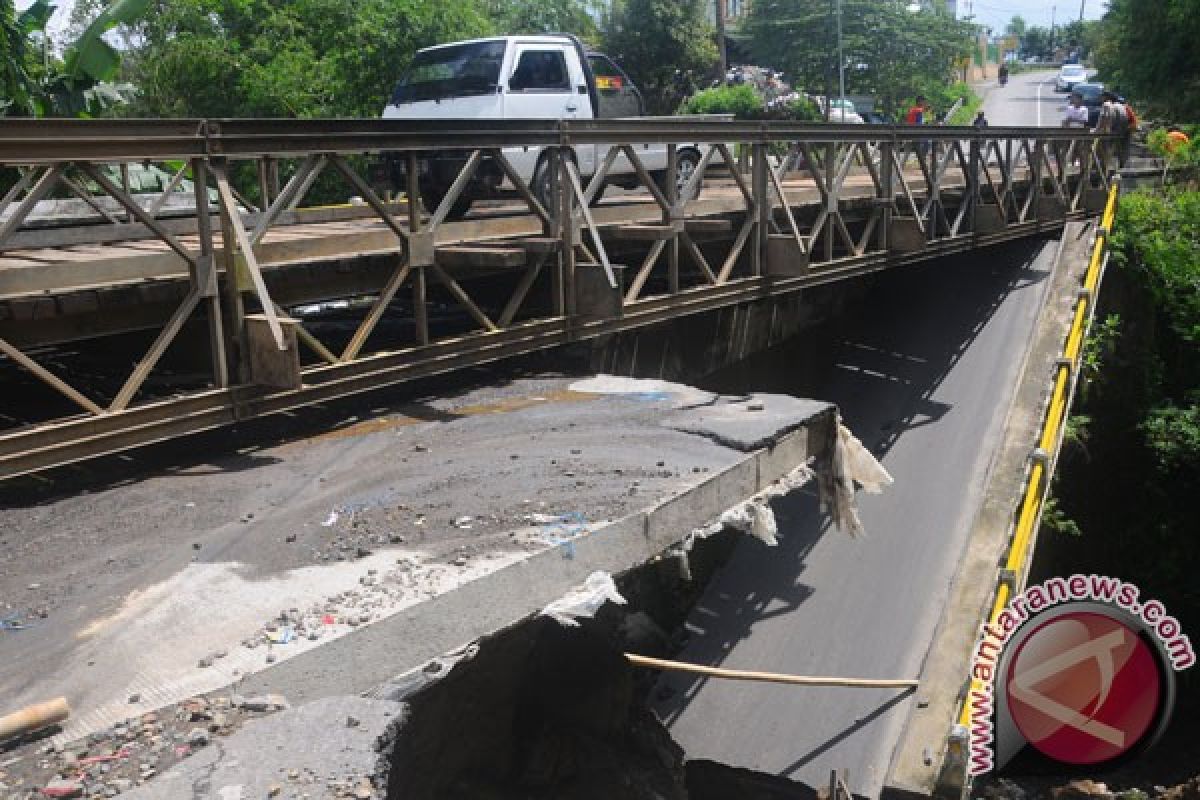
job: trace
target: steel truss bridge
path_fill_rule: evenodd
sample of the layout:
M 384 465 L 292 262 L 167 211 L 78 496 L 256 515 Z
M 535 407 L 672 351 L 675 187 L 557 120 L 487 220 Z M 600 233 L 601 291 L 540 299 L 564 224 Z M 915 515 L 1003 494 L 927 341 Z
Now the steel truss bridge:
M 1086 132 L 1062 129 L 746 124 L 715 120 L 421 123 L 375 120 L 224 120 L 128 121 L 4 120 L 0 126 L 0 250 L 0 364 L 13 406 L 0 429 L 0 480 L 448 371 L 598 337 L 1013 239 L 1059 231 L 1066 221 L 1099 212 L 1109 185 L 1109 141 Z M 418 158 L 449 150 L 462 167 L 436 209 L 393 199 L 370 180 L 371 165 L 385 158 L 407 164 L 407 197 L 418 198 Z M 451 210 L 480 168 L 502 171 L 514 201 L 455 221 Z M 550 192 L 533 190 L 504 156 L 507 148 L 542 148 L 548 155 Z M 647 171 L 639 151 L 665 145 L 670 175 L 684 148 L 699 162 L 687 181 L 665 181 Z M 172 178 L 158 196 L 134 195 L 127 178 L 133 165 L 159 164 Z M 633 166 L 641 188 L 597 204 L 613 164 L 622 156 Z M 56 194 L 84 205 L 91 218 L 57 226 L 37 213 Z M 315 206 L 305 197 L 337 180 L 354 205 Z M 599 145 L 595 175 L 581 176 L 572 153 L 587 145 Z M 169 348 L 203 367 L 185 371 L 165 368 Z

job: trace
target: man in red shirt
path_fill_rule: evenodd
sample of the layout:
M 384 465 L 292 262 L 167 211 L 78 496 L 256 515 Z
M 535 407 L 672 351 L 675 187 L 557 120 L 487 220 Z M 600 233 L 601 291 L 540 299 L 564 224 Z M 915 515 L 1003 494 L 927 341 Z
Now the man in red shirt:
M 924 125 L 926 115 L 928 112 L 928 105 L 925 97 L 920 95 L 916 99 L 914 104 L 908 111 L 906 117 L 906 125 Z

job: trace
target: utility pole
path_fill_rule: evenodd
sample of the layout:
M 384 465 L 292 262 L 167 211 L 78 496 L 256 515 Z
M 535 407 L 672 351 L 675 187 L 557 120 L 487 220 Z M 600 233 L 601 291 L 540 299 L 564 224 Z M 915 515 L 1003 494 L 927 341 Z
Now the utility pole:
M 1081 0 L 1079 21 L 1082 23 L 1084 20 L 1085 12 L 1086 0 Z
M 837 34 L 837 45 L 838 67 L 841 121 L 845 123 L 845 76 L 842 34 L 842 0 L 836 0 Z
M 726 24 L 725 20 L 727 5 L 727 0 L 715 0 L 715 23 L 719 56 L 719 65 L 720 71 L 719 78 L 721 85 L 725 83 L 728 69 L 726 40 Z
M 1055 34 L 1056 12 L 1056 6 L 1052 4 L 1052 19 L 1050 31 L 1050 43 L 1051 57 L 1053 58 L 1055 47 Z

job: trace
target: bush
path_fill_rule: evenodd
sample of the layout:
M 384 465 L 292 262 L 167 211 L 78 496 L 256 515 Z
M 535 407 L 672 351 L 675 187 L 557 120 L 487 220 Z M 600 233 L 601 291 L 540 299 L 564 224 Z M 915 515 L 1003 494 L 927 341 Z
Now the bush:
M 770 120 L 789 121 L 817 121 L 822 120 L 823 116 L 818 106 L 809 98 L 802 94 L 796 93 L 778 98 L 767 105 L 762 114 L 762 118 Z
M 1147 146 L 1153 154 L 1161 158 L 1169 159 L 1170 164 L 1177 167 L 1184 166 L 1195 166 L 1200 163 L 1200 148 L 1196 144 L 1197 126 L 1191 125 L 1182 125 L 1181 130 L 1188 135 L 1190 141 L 1186 144 L 1176 144 L 1173 150 L 1168 147 L 1168 130 L 1164 127 L 1158 127 L 1148 133 L 1147 138 Z
M 806 121 L 822 119 L 820 111 L 814 102 L 803 94 L 793 93 L 778 97 L 768 103 L 755 88 L 747 84 L 719 87 L 700 91 L 682 104 L 678 113 L 686 115 L 705 114 L 733 114 L 738 120 Z
M 740 85 L 719 87 L 702 90 L 686 100 L 679 109 L 679 113 L 687 115 L 710 114 L 732 114 L 739 119 L 757 119 L 764 113 L 764 100 L 751 85 Z

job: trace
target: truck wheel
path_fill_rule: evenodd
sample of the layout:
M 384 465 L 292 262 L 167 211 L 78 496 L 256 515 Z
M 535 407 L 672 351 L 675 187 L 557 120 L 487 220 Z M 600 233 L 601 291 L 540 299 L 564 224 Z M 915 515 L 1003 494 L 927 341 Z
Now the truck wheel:
M 685 149 L 677 153 L 676 189 L 678 197 L 682 200 L 692 200 L 699 195 L 703 182 L 702 180 L 698 181 L 696 186 L 689 196 L 683 196 L 688 183 L 692 178 L 701 163 L 701 156 L 699 152 L 693 149 Z
M 551 218 L 556 218 L 559 210 L 559 203 L 558 186 L 553 183 L 549 152 L 543 152 L 539 159 L 532 178 L 530 187 L 534 196 L 547 212 Z M 577 168 L 577 160 L 572 152 L 567 156 Z
M 689 201 L 698 196 L 702 187 L 702 181 L 698 183 L 690 196 L 684 197 L 684 190 L 699 166 L 701 159 L 700 153 L 696 149 L 689 148 L 679 150 L 676 157 L 677 161 L 675 180 L 676 193 L 679 199 Z M 653 176 L 660 189 L 665 191 L 667 184 L 666 170 L 656 172 Z
M 448 193 L 450 187 L 441 185 L 427 184 L 422 184 L 420 188 L 421 200 L 428 213 L 432 215 L 440 206 L 442 201 Z M 465 188 L 450 208 L 447 219 L 452 220 L 462 219 L 468 212 L 473 202 L 473 199 Z

